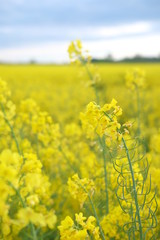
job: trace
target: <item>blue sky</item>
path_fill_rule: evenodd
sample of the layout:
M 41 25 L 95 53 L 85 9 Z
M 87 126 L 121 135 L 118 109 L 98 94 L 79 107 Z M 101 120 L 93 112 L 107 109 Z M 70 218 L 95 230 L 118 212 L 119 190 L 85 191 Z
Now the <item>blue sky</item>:
M 0 0 L 0 61 L 12 61 L 10 62 L 28 61 L 34 59 L 40 62 L 62 62 L 68 60 L 67 53 L 67 47 L 70 41 L 76 39 L 81 39 L 84 43 L 85 47 L 89 49 L 92 55 L 96 57 L 104 57 L 111 52 L 116 59 L 128 56 L 132 56 L 139 53 L 148 56 L 155 56 L 160 54 L 160 0 L 78 0 L 80 1 L 71 0 Z

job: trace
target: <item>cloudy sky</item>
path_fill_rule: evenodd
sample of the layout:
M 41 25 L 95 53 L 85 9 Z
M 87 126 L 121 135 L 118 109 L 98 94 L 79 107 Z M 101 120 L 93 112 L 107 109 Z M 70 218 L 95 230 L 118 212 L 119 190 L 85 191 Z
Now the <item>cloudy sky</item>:
M 91 53 L 95 57 L 103 58 L 110 53 L 117 59 L 133 56 L 136 54 L 141 54 L 145 56 L 157 56 L 160 52 L 160 1 L 158 0 L 71 0 L 0 0 L 0 61 L 13 62 L 25 62 L 31 60 L 35 60 L 39 62 L 63 62 L 68 61 L 67 48 L 70 41 L 76 39 L 81 39 L 86 47 Z

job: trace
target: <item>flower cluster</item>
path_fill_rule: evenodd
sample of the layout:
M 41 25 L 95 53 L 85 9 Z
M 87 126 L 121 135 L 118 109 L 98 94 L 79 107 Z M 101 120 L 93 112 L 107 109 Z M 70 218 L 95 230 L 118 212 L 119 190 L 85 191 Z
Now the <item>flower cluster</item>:
M 127 87 L 131 89 L 132 90 L 137 88 L 139 89 L 144 88 L 146 79 L 145 78 L 145 72 L 142 70 L 138 68 L 134 69 L 132 71 L 128 71 L 126 74 L 125 79 L 126 79 L 126 83 Z
M 105 104 L 101 109 L 100 106 L 93 102 L 89 103 L 87 106 L 86 112 L 81 114 L 80 118 L 81 118 L 82 125 L 83 129 L 89 139 L 94 139 L 95 135 L 95 133 L 100 137 L 105 136 L 107 145 L 110 145 L 112 141 L 117 139 L 121 139 L 121 135 L 118 130 L 121 128 L 121 125 L 116 118 L 122 115 L 122 109 L 118 106 L 117 105 L 117 100 L 113 99 L 110 104 Z
M 36 155 L 30 154 L 25 154 L 23 158 L 16 153 L 13 153 L 9 150 L 4 150 L 0 156 L 0 171 L 1 187 L 0 187 L 2 195 L 0 202 L 0 213 L 2 229 L 2 234 L 8 238 L 16 236 L 24 228 L 30 223 L 32 223 L 38 227 L 45 227 L 54 228 L 56 221 L 56 217 L 54 211 L 51 207 L 53 205 L 51 197 L 50 188 L 50 183 L 47 176 L 44 175 L 41 170 L 42 166 L 41 162 L 36 158 Z M 50 210 L 47 210 L 49 206 Z M 8 229 L 6 232 L 6 228 Z
M 80 203 L 81 208 L 88 197 L 88 194 L 93 195 L 95 190 L 95 186 L 93 180 L 87 179 L 88 178 L 81 179 L 78 177 L 78 173 L 71 177 L 73 178 L 69 178 L 68 183 L 68 189 L 73 198 L 79 201 Z
M 13 116 L 16 117 L 14 106 L 9 99 L 10 95 L 6 85 L 2 80 L 0 83 L 4 92 L 1 92 L 1 116 L 4 129 L 7 127 L 8 140 L 7 144 L 11 146 L 14 151 L 6 148 L 6 144 L 1 143 L 1 149 L 3 149 L 0 154 L 0 186 L 1 197 L 0 204 L 0 217 L 1 221 L 0 236 L 3 236 L 3 239 L 9 239 L 18 238 L 19 234 L 23 238 L 26 233 L 26 228 L 29 228 L 30 234 L 35 236 L 36 228 L 42 228 L 40 235 L 48 229 L 53 229 L 57 221 L 57 218 L 54 212 L 51 188 L 51 184 L 48 176 L 43 172 L 43 164 L 37 157 L 32 138 L 27 139 L 28 135 L 28 126 L 32 125 L 34 120 L 31 122 L 31 112 L 34 116 L 39 113 L 37 107 L 37 113 L 33 103 L 33 109 L 30 108 L 30 115 L 25 111 L 24 115 L 20 112 L 21 119 L 17 117 L 13 120 Z M 26 139 L 20 144 L 16 134 L 18 130 L 13 124 L 20 122 L 18 126 L 23 129 L 24 135 Z M 37 120 L 37 124 L 39 127 L 41 133 L 48 134 L 45 130 L 49 125 L 39 117 Z M 39 122 L 42 122 L 46 128 L 42 127 Z M 49 123 L 52 121 L 45 115 Z M 12 111 L 13 114 L 8 114 L 8 110 Z M 35 134 L 34 130 L 32 134 Z M 29 102 L 32 103 L 31 99 Z M 23 107 L 24 103 L 22 103 Z
M 71 43 L 68 48 L 68 51 L 71 62 L 81 63 L 85 63 L 85 61 L 90 61 L 91 57 L 88 55 L 88 51 L 84 51 L 82 45 L 81 41 L 79 40 L 78 40 L 71 42 Z
M 120 206 L 116 206 L 109 214 L 105 216 L 101 222 L 102 227 L 104 231 L 106 238 L 106 240 L 108 240 L 114 238 L 116 235 L 116 239 L 128 239 L 128 236 L 125 236 L 124 232 L 123 231 L 123 226 L 126 222 L 128 220 L 129 222 L 129 217 L 124 214 L 125 213 L 119 214 L 121 211 L 121 210 Z
M 68 216 L 62 221 L 60 226 L 58 227 L 60 231 L 60 239 L 73 240 L 73 239 L 78 240 L 89 239 L 91 238 L 95 240 L 99 240 L 101 239 L 100 236 L 99 227 L 96 226 L 96 221 L 95 217 L 91 216 L 87 218 L 85 217 L 84 217 L 82 212 L 78 213 L 80 214 L 75 214 L 75 221 L 73 221 L 71 217 Z

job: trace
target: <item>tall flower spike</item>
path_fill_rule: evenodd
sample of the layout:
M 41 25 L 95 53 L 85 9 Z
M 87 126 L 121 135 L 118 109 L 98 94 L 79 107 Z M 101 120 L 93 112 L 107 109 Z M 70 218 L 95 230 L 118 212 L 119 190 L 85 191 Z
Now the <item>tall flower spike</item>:
M 80 40 L 74 40 L 76 41 L 72 41 L 68 48 L 69 57 L 71 61 L 72 62 L 81 63 L 85 64 L 83 63 L 90 61 L 91 57 L 88 55 L 88 51 L 85 51 L 82 46 L 82 44 Z
M 118 117 L 122 115 L 122 110 L 118 105 L 117 107 L 117 102 L 114 98 L 109 104 L 105 104 L 102 108 L 94 102 L 90 102 L 87 106 L 85 113 L 81 113 L 80 118 L 82 123 L 82 127 L 88 138 L 93 139 L 98 135 L 100 137 L 105 137 L 106 145 L 110 146 L 112 141 L 117 139 L 121 139 L 121 134 L 116 129 L 120 129 L 121 125 L 118 121 Z
M 133 90 L 133 89 L 137 88 L 142 89 L 140 88 L 144 88 L 145 84 L 145 72 L 142 70 L 138 68 L 136 68 L 132 70 L 127 72 L 125 77 L 126 81 L 126 83 L 127 87 Z
M 90 62 L 91 62 L 91 56 L 89 55 L 87 50 L 84 50 L 82 44 L 80 40 L 76 40 L 72 42 L 71 43 L 68 48 L 69 57 L 71 61 L 71 62 L 75 63 L 80 64 L 84 67 L 88 76 L 90 80 L 90 83 L 87 84 L 92 87 L 93 87 L 95 94 L 97 103 L 99 103 L 98 85 L 98 82 L 100 82 L 100 75 L 98 73 L 94 73 L 94 74 L 90 71 L 90 67 L 93 66 Z
M 117 102 L 113 99 L 112 102 L 101 107 L 93 103 L 88 105 L 86 113 L 81 115 L 82 123 L 85 130 L 92 129 L 92 135 L 88 137 L 92 137 L 95 132 L 101 137 L 102 136 L 106 138 L 110 137 L 115 147 L 118 142 L 117 155 L 114 165 L 115 170 L 119 173 L 117 180 L 118 185 L 116 193 L 118 200 L 123 211 L 130 216 L 131 221 L 125 224 L 124 227 L 125 231 L 128 233 L 129 239 L 133 238 L 134 239 L 138 238 L 142 240 L 151 235 L 152 237 L 152 231 L 157 225 L 157 220 L 155 214 L 157 210 L 157 203 L 154 192 L 152 195 L 151 188 L 151 179 L 149 184 L 146 184 L 147 180 L 148 173 L 149 167 L 147 158 L 143 154 L 142 150 L 142 146 L 140 146 L 140 141 L 131 138 L 128 134 L 128 130 L 125 129 L 131 125 L 127 123 L 121 126 L 117 121 L 117 117 L 122 114 L 121 108 L 117 106 Z M 109 147 L 107 140 L 106 143 Z
M 92 208 L 94 216 L 96 220 L 97 224 L 99 228 L 100 234 L 102 239 L 105 240 L 104 234 L 98 217 L 94 204 L 92 200 L 92 196 L 94 192 L 95 188 L 94 183 L 92 180 L 86 178 L 82 179 L 79 178 L 77 174 L 75 174 L 72 178 L 71 180 L 69 177 L 68 183 L 68 187 L 69 191 L 73 197 L 79 201 L 82 207 L 87 198 L 88 198 L 90 204 Z M 98 237 L 97 239 L 99 239 Z

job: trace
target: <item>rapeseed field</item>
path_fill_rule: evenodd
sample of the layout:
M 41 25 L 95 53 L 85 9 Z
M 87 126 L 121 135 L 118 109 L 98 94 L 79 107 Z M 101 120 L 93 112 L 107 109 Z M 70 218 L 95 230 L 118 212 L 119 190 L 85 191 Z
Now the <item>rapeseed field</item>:
M 160 239 L 160 211 L 158 207 L 160 203 L 160 113 L 159 109 L 160 99 L 160 64 L 130 64 L 124 63 L 92 64 L 90 56 L 79 40 L 71 43 L 68 49 L 71 65 L 0 65 L 0 194 L 0 239 L 9 240 L 16 239 L 50 240 L 56 239 L 85 240 L 89 239 L 94 240 L 107 239 L 111 240 L 128 239 Z

